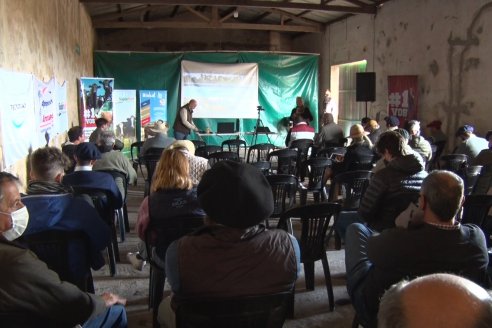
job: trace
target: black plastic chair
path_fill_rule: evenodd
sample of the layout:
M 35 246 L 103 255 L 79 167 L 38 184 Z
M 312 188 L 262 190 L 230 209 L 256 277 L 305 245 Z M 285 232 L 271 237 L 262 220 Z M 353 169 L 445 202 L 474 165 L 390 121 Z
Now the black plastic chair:
M 430 145 L 432 146 L 430 147 L 435 147 L 435 149 L 433 148 L 432 156 L 431 160 L 427 163 L 427 171 L 431 171 L 437 169 L 439 169 L 439 163 L 441 156 L 446 144 L 446 141 L 440 141 Z
M 266 177 L 271 187 L 273 195 L 274 201 L 274 210 L 270 217 L 271 218 L 279 218 L 285 211 L 289 209 L 293 206 L 298 185 L 298 179 L 294 175 L 288 174 L 273 174 Z M 266 219 L 266 224 L 268 228 L 269 226 L 268 219 Z
M 474 188 L 472 193 L 475 194 L 487 194 L 487 193 L 492 186 L 492 165 L 485 165 L 482 169 Z
M 206 146 L 206 142 L 202 140 L 198 140 L 194 139 L 196 140 L 189 140 L 194 144 L 195 148 L 196 150 L 197 148 Z
M 464 190 L 465 196 L 472 194 L 472 190 L 473 191 L 475 186 L 479 179 L 483 166 L 477 165 L 473 165 L 475 166 L 466 166 L 468 167 L 462 169 L 462 173 L 461 176 L 464 181 Z
M 291 174 L 296 175 L 296 164 L 298 153 L 295 149 L 283 148 L 285 149 L 280 149 L 270 152 L 267 156 L 267 160 L 271 162 L 272 164 L 276 163 L 276 165 L 272 165 L 275 169 L 271 170 L 277 174 Z
M 338 218 L 339 221 L 356 214 L 365 191 L 369 185 L 369 181 L 372 175 L 372 171 L 361 170 L 356 171 L 350 171 L 339 174 L 334 177 L 330 190 L 330 200 L 341 204 L 342 206 L 340 214 Z M 335 249 L 341 249 L 341 236 L 337 233 L 335 233 Z M 335 223 L 331 229 L 335 229 Z
M 271 167 L 271 163 L 268 161 L 257 161 L 259 162 L 255 162 L 249 163 L 249 164 L 256 167 L 266 176 L 270 174 Z
M 127 202 L 126 204 L 127 199 L 128 187 L 128 181 L 126 177 L 126 173 L 121 172 L 113 170 L 99 170 L 100 172 L 104 172 L 109 174 L 113 176 L 115 182 L 123 196 L 123 206 L 119 209 L 116 210 L 117 219 L 120 232 L 120 238 L 121 242 L 125 242 L 125 233 L 129 233 L 130 229 L 128 215 Z
M 57 322 L 52 322 L 47 318 L 41 317 L 35 313 L 27 312 L 0 312 L 0 322 L 2 328 L 50 328 L 54 327 L 61 328 L 73 328 L 73 326 L 65 323 Z
M 141 165 L 139 156 L 140 154 L 141 147 L 143 146 L 144 142 L 145 141 L 138 141 L 131 144 L 130 149 L 131 161 L 133 165 L 133 167 L 138 173 L 138 169 L 140 166 Z
M 297 171 L 296 176 L 300 179 L 301 183 L 306 175 L 304 162 L 307 160 L 310 150 L 313 146 L 313 140 L 309 139 L 297 139 L 292 141 L 289 147 L 291 149 L 296 149 L 298 153 L 297 162 L 296 160 L 297 166 Z
M 149 308 L 153 308 L 153 315 L 154 327 L 157 323 L 157 309 L 163 297 L 163 292 L 166 275 L 163 265 L 165 258 L 166 250 L 172 242 L 197 229 L 203 225 L 203 217 L 190 217 L 188 218 L 182 218 L 171 220 L 160 220 L 156 218 L 150 218 L 150 222 L 145 234 L 145 244 L 148 260 L 151 266 L 150 270 L 149 289 Z M 157 255 L 158 260 L 155 259 Z
M 240 159 L 238 153 L 230 151 L 218 151 L 220 152 L 211 153 L 208 157 L 209 162 L 210 166 L 212 166 L 217 163 L 221 161 L 229 160 L 231 161 L 240 162 Z
M 116 262 L 120 261 L 119 251 L 115 223 L 115 212 L 116 208 L 112 205 L 111 198 L 105 190 L 85 188 L 74 186 L 73 187 L 75 195 L 83 196 L 86 195 L 92 202 L 99 215 L 109 227 L 111 236 L 110 235 L 111 242 L 107 248 L 110 273 L 111 276 L 116 275 Z
M 275 149 L 275 145 L 268 143 L 261 143 L 263 144 L 258 144 L 250 146 L 248 150 L 247 157 L 247 163 L 257 162 L 262 161 L 268 161 L 268 154 Z
M 307 201 L 307 193 L 312 191 L 314 198 L 314 202 L 319 202 L 321 196 L 321 200 L 327 200 L 328 198 L 326 187 L 325 173 L 326 169 L 332 166 L 332 160 L 322 157 L 315 157 L 309 159 L 304 162 L 303 170 L 307 173 L 308 180 L 307 184 L 303 184 L 301 179 L 300 182 L 300 187 L 299 189 L 301 197 L 301 205 L 305 205 Z
M 87 292 L 94 293 L 94 288 L 91 270 L 90 247 L 87 235 L 82 231 L 47 230 L 36 234 L 24 235 L 16 241 L 24 245 L 36 254 L 39 259 L 47 264 L 48 268 L 56 272 L 59 276 L 60 280 L 69 282 L 77 286 L 81 290 Z M 77 272 L 73 271 L 70 266 L 70 261 L 75 255 L 80 265 L 76 268 Z
M 331 237 L 331 233 L 327 233 L 330 224 L 336 221 L 341 209 L 341 205 L 336 203 L 322 203 L 318 204 L 314 204 L 293 208 L 285 212 L 281 217 L 279 221 L 278 227 L 292 233 L 292 218 L 300 218 L 301 226 L 301 235 L 299 239 L 301 255 L 301 261 L 304 265 L 306 290 L 314 290 L 314 263 L 320 259 L 322 262 L 329 302 L 330 311 L 334 310 L 334 298 L 330 272 L 325 246 Z
M 483 229 L 487 216 L 492 205 L 492 195 L 470 195 L 465 198 L 462 210 L 461 221 L 462 224 L 469 223 L 475 224 Z
M 288 311 L 289 302 L 292 297 L 292 292 L 284 292 L 275 294 L 224 298 L 211 298 L 181 299 L 174 301 L 177 306 L 176 311 L 176 328 L 228 328 L 232 327 L 237 328 L 279 328 L 283 327 Z
M 247 146 L 246 141 L 245 141 L 241 139 L 229 139 L 231 140 L 226 140 L 222 142 L 221 146 L 223 151 L 229 151 L 236 152 L 241 160 L 242 161 L 244 161 L 244 157 L 241 157 L 242 149 L 244 154 L 246 151 Z
M 468 156 L 463 154 L 450 154 L 442 156 L 441 155 L 440 162 L 440 167 L 441 169 L 451 171 L 459 175 L 464 167 L 466 167 L 468 160 Z
M 144 197 L 148 196 L 150 193 L 150 189 L 153 176 L 156 168 L 161 156 L 160 154 L 145 154 L 141 159 L 142 163 L 146 166 L 146 171 L 144 175 L 145 184 L 144 191 Z
M 195 152 L 195 156 L 199 156 L 208 159 L 211 153 L 212 154 L 213 153 L 222 151 L 222 147 L 221 146 L 213 145 L 205 145 L 207 146 L 203 146 L 196 148 Z

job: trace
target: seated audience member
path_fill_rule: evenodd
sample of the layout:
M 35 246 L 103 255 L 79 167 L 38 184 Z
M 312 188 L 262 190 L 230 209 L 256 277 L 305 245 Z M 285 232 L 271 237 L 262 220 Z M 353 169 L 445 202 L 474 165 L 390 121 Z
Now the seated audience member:
M 27 187 L 27 196 L 23 196 L 22 200 L 32 217 L 24 235 L 29 235 L 48 230 L 82 231 L 86 233 L 91 248 L 89 252 L 91 259 L 91 267 L 96 270 L 101 268 L 104 264 L 104 259 L 101 253 L 110 242 L 110 232 L 108 226 L 99 216 L 96 210 L 83 199 L 73 198 L 72 189 L 60 184 L 64 175 L 64 170 L 68 163 L 68 158 L 56 147 L 45 147 L 38 149 L 32 153 L 30 158 L 31 170 L 30 174 L 31 180 Z M 81 263 L 77 261 L 78 256 L 73 256 L 72 271 L 77 272 Z M 80 273 L 85 274 L 85 271 Z
M 66 171 L 67 174 L 73 172 L 76 162 L 74 156 L 76 147 L 79 143 L 84 142 L 83 129 L 79 126 L 74 126 L 68 130 L 67 134 L 69 139 L 62 147 L 62 152 L 69 158 L 71 163 L 70 167 Z
M 467 155 L 470 162 L 473 162 L 474 158 L 483 150 L 488 148 L 488 141 L 475 135 L 474 133 L 474 127 L 469 125 L 464 125 L 459 128 L 456 133 L 456 137 L 460 139 L 461 143 L 457 146 L 454 152 L 456 154 L 462 154 Z
M 364 169 L 360 167 L 362 163 L 369 161 L 369 165 L 371 164 L 374 156 L 372 148 L 372 144 L 368 137 L 364 133 L 363 127 L 359 124 L 355 124 L 350 129 L 350 137 L 352 140 L 351 144 L 348 146 L 342 162 L 335 162 L 333 165 L 333 169 L 327 169 L 327 176 L 330 177 L 347 171 Z
M 102 132 L 108 130 L 110 126 L 110 122 L 105 118 L 102 118 L 102 117 L 95 120 L 96 128 L 91 134 L 89 138 L 89 142 L 91 142 L 95 144 L 98 144 L 100 135 Z
M 166 253 L 166 274 L 173 292 L 172 302 L 181 297 L 237 297 L 251 295 L 262 295 L 292 290 L 300 264 L 298 243 L 294 237 L 281 230 L 268 230 L 260 223 L 273 212 L 273 197 L 270 186 L 261 171 L 251 165 L 228 161 L 223 161 L 216 164 L 204 174 L 197 191 L 200 204 L 207 214 L 203 228 L 172 243 Z M 159 321 L 167 326 L 175 322 L 168 297 L 161 304 L 159 311 Z
M 374 146 L 377 142 L 379 137 L 383 132 L 383 130 L 377 122 L 376 120 L 370 120 L 368 123 L 367 128 L 364 130 L 366 130 L 370 133 L 367 136 L 371 141 Z
M 177 149 L 181 151 L 185 156 L 188 160 L 190 168 L 189 170 L 191 179 L 194 186 L 197 186 L 203 175 L 210 167 L 209 161 L 204 158 L 199 156 L 195 156 L 195 147 L 193 143 L 189 140 L 176 140 L 168 149 Z
M 488 142 L 488 147 L 487 149 L 483 149 L 472 162 L 472 165 L 480 165 L 485 166 L 492 165 L 492 130 L 489 130 L 486 135 L 486 139 Z
M 316 139 L 315 144 L 320 148 L 342 146 L 344 137 L 343 133 L 343 129 L 337 124 L 334 121 L 333 115 L 330 113 L 324 113 L 322 117 L 322 127 Z
M 161 148 L 163 149 L 169 147 L 175 140 L 174 138 L 168 137 L 167 132 L 168 134 L 168 128 L 165 123 L 159 121 L 154 124 L 153 127 L 146 129 L 147 133 L 151 138 L 146 139 L 141 149 L 139 156 L 145 155 L 150 148 Z
M 78 287 L 70 283 L 61 281 L 56 273 L 52 271 L 30 251 L 15 243 L 16 239 L 23 235 L 26 225 L 30 225 L 39 213 L 30 213 L 22 203 L 19 191 L 20 183 L 18 179 L 9 173 L 0 172 L 0 261 L 2 268 L 0 275 L 0 313 L 17 313 L 28 317 L 36 317 L 31 320 L 44 320 L 38 325 L 47 326 L 48 322 L 54 326 L 75 326 L 80 324 L 84 327 L 127 327 L 127 320 L 124 306 L 127 301 L 116 295 L 106 292 L 99 296 L 81 291 Z
M 371 120 L 371 118 L 369 117 L 363 117 L 361 120 L 360 124 L 367 133 L 368 131 L 368 125 Z
M 314 140 L 315 135 L 315 131 L 313 127 L 308 124 L 309 120 L 304 114 L 296 115 L 296 120 L 294 121 L 294 125 L 291 130 L 290 130 L 286 139 L 286 145 L 289 146 L 291 145 L 292 141 L 299 139 L 309 139 Z
M 445 142 L 447 141 L 447 137 L 441 129 L 442 123 L 440 120 L 435 120 L 426 125 L 429 131 L 429 141 L 434 144 L 441 142 Z
M 459 274 L 484 287 L 488 287 L 489 279 L 487 274 L 488 256 L 484 234 L 478 226 L 471 224 L 460 224 L 454 219 L 464 200 L 464 184 L 462 179 L 452 172 L 435 170 L 426 177 L 422 185 L 419 202 L 420 215 L 414 212 L 408 229 L 402 228 L 388 229 L 379 234 L 362 224 L 356 222 L 348 227 L 345 237 L 345 255 L 347 278 L 347 289 L 360 322 L 366 327 L 374 327 L 380 298 L 387 288 L 404 278 L 412 278 L 432 273 L 445 272 Z
M 101 153 L 101 158 L 96 161 L 93 166 L 93 171 L 104 170 L 108 170 L 117 171 L 124 174 L 129 184 L 134 184 L 137 180 L 137 174 L 129 159 L 120 152 L 113 149 L 116 140 L 113 131 L 103 131 L 100 136 L 98 147 Z M 117 185 L 124 199 L 125 197 L 125 187 L 122 185 Z
M 399 118 L 395 116 L 388 116 L 384 118 L 386 125 L 387 131 L 392 131 L 398 129 L 400 124 Z
M 308 124 L 313 120 L 313 117 L 308 107 L 306 106 L 305 105 L 303 100 L 302 97 L 296 97 L 296 107 L 292 109 L 290 117 L 290 121 L 294 122 L 295 124 L 297 117 L 301 116 L 305 119 Z
M 399 129 L 393 130 L 398 133 L 403 137 L 404 141 L 404 152 L 407 154 L 413 153 L 414 151 L 408 144 L 408 142 L 410 138 L 410 136 L 407 130 L 401 128 L 397 128 Z M 372 171 L 374 173 L 385 167 L 388 163 L 387 161 L 378 154 L 375 151 L 375 155 L 378 159 Z M 376 151 L 376 146 L 372 149 Z
M 205 217 L 205 213 L 201 208 L 198 202 L 196 190 L 190 177 L 190 165 L 185 155 L 178 149 L 166 149 L 162 154 L 155 171 L 154 180 L 151 186 L 151 194 L 144 199 L 140 207 L 138 215 L 136 229 L 139 237 L 143 242 L 148 226 L 152 220 L 158 221 L 167 220 L 178 220 L 184 217 Z M 138 253 L 131 253 L 127 254 L 128 260 L 133 264 L 135 268 L 141 270 L 147 257 L 144 251 L 146 246 L 140 242 Z M 157 250 L 157 255 L 163 259 L 166 256 Z
M 407 131 L 409 132 L 410 138 L 408 144 L 413 150 L 421 155 L 427 163 L 431 159 L 432 155 L 432 149 L 430 143 L 426 140 L 420 134 L 420 122 L 416 120 L 410 120 L 407 124 Z
M 106 191 L 114 208 L 117 209 L 122 207 L 123 203 L 123 198 L 112 176 L 109 173 L 93 171 L 92 169 L 96 161 L 101 158 L 101 154 L 95 144 L 85 142 L 78 145 L 76 149 L 75 156 L 77 163 L 73 173 L 64 176 L 62 182 L 66 186 L 78 187 L 85 188 L 98 189 Z
M 408 206 L 410 200 L 400 199 L 388 202 L 388 199 L 396 193 L 400 192 L 411 191 L 417 192 L 420 188 L 422 181 L 427 174 L 422 157 L 414 152 L 407 152 L 405 139 L 398 132 L 392 131 L 388 131 L 381 134 L 376 149 L 386 163 L 385 167 L 378 170 L 372 177 L 361 201 L 360 207 L 358 211 L 363 220 L 373 229 L 380 231 L 386 228 L 394 227 L 394 220 L 400 212 Z M 401 202 L 401 204 L 397 204 L 393 201 Z
M 486 290 L 473 282 L 460 276 L 443 273 L 436 273 L 408 281 L 404 280 L 392 286 L 382 297 L 378 317 L 378 328 L 387 328 L 402 327 L 409 328 L 431 327 L 436 328 L 490 327 L 492 320 L 492 298 Z

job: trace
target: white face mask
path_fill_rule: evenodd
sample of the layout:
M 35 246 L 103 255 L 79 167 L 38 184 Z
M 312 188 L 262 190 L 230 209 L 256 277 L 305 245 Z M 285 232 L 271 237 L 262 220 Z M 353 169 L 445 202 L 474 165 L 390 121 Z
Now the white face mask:
M 26 206 L 25 206 L 11 213 L 0 212 L 1 213 L 11 216 L 12 222 L 12 228 L 6 231 L 2 232 L 3 237 L 8 241 L 12 241 L 18 238 L 23 234 L 27 227 L 29 220 L 29 214 L 27 210 Z

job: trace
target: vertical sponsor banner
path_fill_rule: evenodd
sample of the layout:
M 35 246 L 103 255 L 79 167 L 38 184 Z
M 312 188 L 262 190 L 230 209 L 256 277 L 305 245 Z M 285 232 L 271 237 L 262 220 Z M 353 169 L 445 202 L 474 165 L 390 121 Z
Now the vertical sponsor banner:
M 122 151 L 125 155 L 129 157 L 131 144 L 136 141 L 136 90 L 113 90 L 113 128 L 117 139 L 121 140 L 124 144 L 124 148 Z
M 57 103 L 56 108 L 55 125 L 55 129 L 56 134 L 61 134 L 65 133 L 68 129 L 69 125 L 68 121 L 67 100 L 67 82 L 64 80 L 62 84 L 56 82 L 56 99 Z
M 85 140 L 88 140 L 90 135 L 96 127 L 95 122 L 96 119 L 101 117 L 105 118 L 111 123 L 113 119 L 113 108 L 112 99 L 114 80 L 113 78 L 103 78 L 81 77 L 80 80 L 80 99 L 79 103 L 80 107 L 79 110 L 81 126 L 84 128 L 84 132 Z
M 56 87 L 54 77 L 50 81 L 46 82 L 36 80 L 35 112 L 35 116 L 37 121 L 37 139 L 34 145 L 35 148 L 41 147 L 48 145 L 49 141 L 57 134 L 54 130 L 55 115 L 57 114 Z
M 418 109 L 418 76 L 414 75 L 407 75 L 405 76 L 388 76 L 388 97 L 389 115 L 393 115 L 399 117 L 400 121 L 400 126 L 403 126 L 408 120 L 417 119 Z
M 18 73 L 0 70 L 0 109 L 1 137 L 2 157 L 3 169 L 11 165 L 28 155 L 34 138 L 35 125 L 34 114 L 34 80 L 31 74 Z
M 166 122 L 168 121 L 167 116 L 167 90 L 140 90 L 139 94 L 140 104 L 140 116 L 141 136 L 141 140 L 144 140 L 144 127 L 148 124 L 152 122 L 153 123 L 159 120 Z

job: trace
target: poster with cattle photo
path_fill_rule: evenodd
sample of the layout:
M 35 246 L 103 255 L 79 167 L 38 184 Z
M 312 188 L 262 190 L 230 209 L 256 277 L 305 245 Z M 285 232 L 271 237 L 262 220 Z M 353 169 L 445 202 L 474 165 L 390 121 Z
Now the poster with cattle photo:
M 95 120 L 101 117 L 106 118 L 111 123 L 113 123 L 113 103 L 112 103 L 114 79 L 113 78 L 83 77 L 80 80 L 80 99 L 79 103 L 80 109 L 80 119 L 81 125 L 84 129 L 85 140 L 88 141 L 90 134 L 96 129 Z
M 124 143 L 123 153 L 129 157 L 130 157 L 130 152 L 131 144 L 136 141 L 136 90 L 113 90 L 113 128 L 116 138 L 120 140 Z

